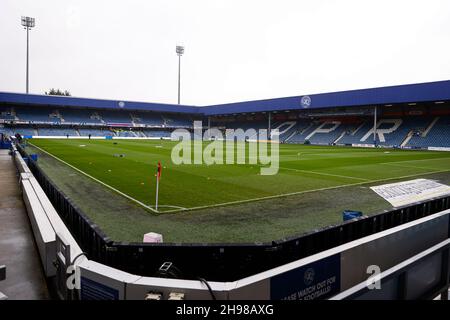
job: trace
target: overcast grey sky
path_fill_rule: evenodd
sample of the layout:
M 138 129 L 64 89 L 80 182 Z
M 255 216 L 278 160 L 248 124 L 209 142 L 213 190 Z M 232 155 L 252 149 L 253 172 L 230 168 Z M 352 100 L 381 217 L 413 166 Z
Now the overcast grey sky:
M 450 0 L 384 0 L 372 1 L 350 0 L 279 0 L 275 1 L 253 0 L 127 0 L 0 0 L 0 91 L 25 92 L 25 63 L 26 33 L 20 25 L 20 16 L 25 15 L 36 17 L 36 28 L 31 31 L 30 93 L 42 93 L 52 87 L 70 90 L 74 96 L 172 103 L 177 102 L 177 73 L 178 63 L 174 46 L 182 43 L 186 48 L 182 61 L 182 104 L 202 105 L 307 94 L 370 87 L 450 79 Z

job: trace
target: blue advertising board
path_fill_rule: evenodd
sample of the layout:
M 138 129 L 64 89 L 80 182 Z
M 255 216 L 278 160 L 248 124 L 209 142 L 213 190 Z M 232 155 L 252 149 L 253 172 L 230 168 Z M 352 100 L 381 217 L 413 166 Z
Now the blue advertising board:
M 81 300 L 118 300 L 119 296 L 118 290 L 107 286 L 103 284 L 81 276 Z
M 340 253 L 332 256 L 325 258 L 286 272 L 271 278 L 270 285 L 271 300 L 306 300 L 323 299 L 328 298 L 340 292 Z

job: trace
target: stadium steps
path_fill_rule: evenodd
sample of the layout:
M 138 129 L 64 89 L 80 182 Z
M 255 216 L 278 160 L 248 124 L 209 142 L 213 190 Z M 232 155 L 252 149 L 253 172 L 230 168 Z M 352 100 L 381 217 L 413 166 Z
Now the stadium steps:
M 297 131 L 294 131 L 283 141 L 287 142 L 294 136 L 297 134 Z
M 309 127 L 310 123 L 311 122 L 306 122 L 299 120 L 301 121 L 297 121 L 297 124 L 292 133 L 285 141 L 286 142 L 294 137 L 298 135 L 302 135 L 300 134 Z
M 440 117 L 433 126 L 433 128 L 428 132 L 426 137 L 418 136 L 414 135 L 409 144 L 409 146 L 416 147 L 424 148 L 431 147 L 450 147 L 450 135 L 448 134 L 450 127 L 450 117 Z
M 439 120 L 440 119 L 439 117 L 435 117 L 428 127 L 425 130 L 422 134 L 421 137 L 425 138 L 431 130 Z
M 279 129 L 279 137 L 280 141 L 286 141 L 286 137 L 291 135 L 290 131 L 294 129 L 294 133 L 295 131 L 295 127 L 297 124 L 297 122 L 295 121 L 285 121 L 287 122 L 283 122 L 276 127 L 271 130 Z M 280 128 L 283 128 L 281 131 Z
M 161 117 L 163 121 L 163 125 L 166 126 L 168 125 L 168 119 L 162 115 L 161 116 Z
M 366 132 L 368 132 L 373 126 L 372 124 L 366 121 L 364 121 L 356 130 L 351 133 L 347 133 L 341 138 L 340 142 L 344 144 L 355 144 L 364 143 L 360 141 L 360 140 Z
M 272 130 L 277 129 L 280 131 L 280 134 L 284 133 L 288 131 L 294 126 L 296 125 L 296 122 L 294 121 L 285 121 L 287 122 L 283 122 L 279 125 L 273 128 L 272 129 Z M 280 130 L 283 126 L 287 126 L 287 128 Z
M 335 144 L 338 143 L 340 139 L 341 140 L 345 135 L 346 133 L 345 129 L 341 134 L 336 140 L 331 143 Z
M 9 120 L 19 120 L 14 109 L 15 108 L 0 108 L 0 119 Z
M 303 129 L 303 130 L 296 132 L 296 134 L 292 137 L 291 141 L 295 143 L 304 143 L 305 141 L 305 137 L 306 137 L 315 130 L 318 125 L 317 123 L 310 123 L 310 124 Z
M 332 121 L 330 122 L 326 121 L 321 123 L 320 123 L 318 127 L 317 127 L 311 132 L 310 132 L 308 136 L 306 136 L 305 140 L 309 140 L 312 142 L 311 140 L 315 137 L 318 136 L 322 136 L 322 137 L 327 135 L 334 134 L 339 131 L 338 128 L 342 127 L 342 125 L 340 121 Z M 331 132 L 327 133 L 324 133 L 318 132 L 315 130 L 325 129 L 323 128 L 330 125 L 332 125 L 331 129 L 332 128 L 334 128 Z M 329 139 L 328 143 L 332 142 Z M 322 143 L 325 141 L 321 141 Z
M 415 131 L 411 130 L 403 141 L 400 145 L 402 147 L 406 146 L 413 136 L 414 132 Z
M 364 121 L 350 134 L 353 136 L 357 134 L 360 129 L 364 127 L 365 123 L 365 121 Z
M 280 125 L 280 122 L 279 121 L 275 121 L 271 123 L 271 129 L 272 129 Z
M 60 110 L 55 110 L 47 116 L 51 119 L 55 119 L 59 120 L 60 123 L 66 122 L 65 121 L 60 112 L 58 111 Z
M 310 123 L 310 124 L 298 133 L 301 135 L 302 135 L 307 132 L 313 127 L 314 127 L 314 123 Z
M 138 116 L 137 118 L 134 114 L 130 113 L 129 114 L 130 119 L 131 117 L 131 122 L 134 127 L 136 124 L 136 123 L 140 122 L 138 118 Z

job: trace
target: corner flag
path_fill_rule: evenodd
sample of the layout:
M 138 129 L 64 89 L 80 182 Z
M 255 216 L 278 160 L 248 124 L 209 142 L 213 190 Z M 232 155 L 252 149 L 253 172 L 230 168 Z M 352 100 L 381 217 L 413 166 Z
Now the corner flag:
M 156 200 L 155 207 L 156 211 L 158 210 L 158 206 L 159 188 L 159 180 L 160 182 L 162 168 L 161 163 L 162 162 L 158 161 L 156 177 L 157 182 L 156 185 Z
M 157 172 L 157 179 L 160 180 L 161 176 L 162 167 L 160 161 L 158 161 Z

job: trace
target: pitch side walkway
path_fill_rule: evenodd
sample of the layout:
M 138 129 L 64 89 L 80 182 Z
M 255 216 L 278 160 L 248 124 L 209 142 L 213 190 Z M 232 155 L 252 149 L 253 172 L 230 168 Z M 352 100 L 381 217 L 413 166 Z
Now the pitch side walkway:
M 49 294 L 41 266 L 40 260 L 34 240 L 30 224 L 23 201 L 14 163 L 12 157 L 8 154 L 8 150 L 0 150 L 0 265 L 6 265 L 6 280 L 0 281 L 0 292 L 8 296 L 9 300 L 26 299 L 49 299 Z

